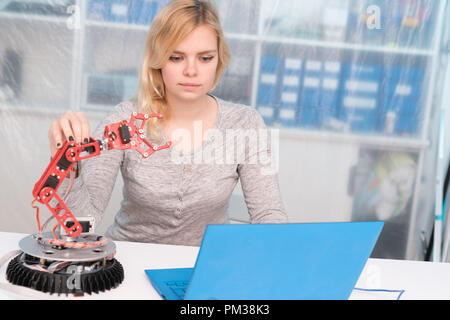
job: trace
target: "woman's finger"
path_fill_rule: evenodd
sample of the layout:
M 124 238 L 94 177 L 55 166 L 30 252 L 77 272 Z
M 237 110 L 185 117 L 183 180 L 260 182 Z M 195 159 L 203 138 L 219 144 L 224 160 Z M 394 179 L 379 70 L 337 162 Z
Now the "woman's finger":
M 70 141 L 74 141 L 74 134 L 72 130 L 72 127 L 68 118 L 64 117 L 60 117 L 59 122 L 59 124 L 66 139 Z
M 69 120 L 71 129 L 72 129 L 73 137 L 77 143 L 81 143 L 82 141 L 82 125 L 80 120 L 78 117 L 77 113 L 75 113 L 69 110 L 65 113 L 65 117 Z
M 81 140 L 84 144 L 85 143 L 89 142 L 90 134 L 90 127 L 89 122 L 84 112 L 78 112 L 76 114 L 81 124 Z
M 52 124 L 49 131 L 49 139 L 51 154 L 52 158 L 57 151 L 62 145 L 62 142 L 65 141 L 61 128 L 59 124 L 59 120 L 52 123 Z

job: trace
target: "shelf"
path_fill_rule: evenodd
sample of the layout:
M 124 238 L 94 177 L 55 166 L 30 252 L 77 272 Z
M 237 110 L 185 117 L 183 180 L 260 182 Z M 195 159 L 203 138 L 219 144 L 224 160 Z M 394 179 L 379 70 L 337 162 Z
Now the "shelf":
M 335 49 L 374 52 L 390 54 L 396 54 L 418 56 L 433 56 L 433 50 L 413 48 L 408 48 L 381 46 L 341 42 L 326 41 L 322 40 L 304 39 L 250 34 L 224 33 L 226 38 L 232 40 L 241 40 L 258 42 L 263 43 L 286 44 Z M 21 20 L 43 22 L 61 24 L 66 24 L 68 17 L 47 16 L 35 14 L 30 14 L 10 12 L 0 12 L 0 19 L 16 19 Z M 86 20 L 85 25 L 91 27 L 98 27 L 141 32 L 148 32 L 151 26 L 147 25 L 142 25 L 104 21 Z
M 20 13 L 4 11 L 0 11 L 0 19 L 19 20 L 22 22 L 25 20 L 27 23 L 38 22 L 42 22 L 58 24 L 67 24 L 68 18 L 71 16 L 63 16 L 65 17 L 58 16 L 44 15 L 24 13 Z
M 122 30 L 126 31 L 130 30 L 131 31 L 148 32 L 151 26 L 147 25 L 131 24 L 125 23 L 121 23 L 105 21 L 87 20 L 86 21 L 85 25 L 91 27 L 109 28 Z
M 232 40 L 240 40 L 280 44 L 289 44 L 324 48 L 349 50 L 374 52 L 390 54 L 395 54 L 419 56 L 432 56 L 434 51 L 423 49 L 380 46 L 328 41 L 292 38 L 284 38 L 278 37 L 247 34 L 225 33 L 225 38 Z M 127 30 L 143 31 L 147 32 L 150 28 L 149 26 L 99 21 L 88 21 L 85 25 L 92 26 L 112 28 Z
M 428 140 L 423 140 L 406 137 L 395 137 L 376 135 L 365 135 L 353 133 L 343 133 L 337 132 L 316 130 L 300 129 L 301 128 L 295 129 L 268 127 L 271 129 L 280 129 L 280 138 L 283 139 L 302 140 L 327 142 L 350 143 L 367 146 L 389 148 L 389 149 L 420 150 L 427 148 L 430 144 Z
M 390 54 L 394 54 L 418 56 L 433 56 L 433 50 L 411 48 L 391 47 L 350 43 L 319 40 L 292 38 L 286 38 L 280 37 L 249 34 L 225 33 L 225 37 L 230 40 L 241 40 L 258 42 L 262 43 L 289 44 L 314 47 L 333 49 L 374 52 Z M 132 24 L 103 21 L 87 20 L 86 22 L 86 26 L 90 26 L 108 28 L 113 28 L 123 30 L 128 30 L 144 32 L 148 32 L 150 27 L 151 26 Z
M 25 103 L 20 103 L 0 102 L 0 113 L 14 114 L 25 115 L 35 115 L 56 116 L 61 115 L 67 107 L 59 106 L 55 106 L 51 107 L 40 105 L 29 105 Z
M 18 103 L 0 102 L 0 113 L 13 114 L 27 116 L 36 116 L 51 117 L 56 118 L 62 115 L 65 111 L 69 109 L 66 105 L 54 106 L 50 107 L 41 105 L 29 105 L 25 103 Z M 107 112 L 111 110 L 114 106 L 106 106 L 105 106 L 95 108 L 87 108 L 80 111 L 85 112 L 89 115 L 87 116 L 98 120 L 103 118 L 106 116 Z
M 226 38 L 236 40 L 245 40 L 268 43 L 281 44 L 288 44 L 334 49 L 338 49 L 358 51 L 364 51 L 391 54 L 411 55 L 418 56 L 433 56 L 433 50 L 410 48 L 393 47 L 370 45 L 361 44 L 319 40 L 279 37 L 243 34 L 225 33 Z

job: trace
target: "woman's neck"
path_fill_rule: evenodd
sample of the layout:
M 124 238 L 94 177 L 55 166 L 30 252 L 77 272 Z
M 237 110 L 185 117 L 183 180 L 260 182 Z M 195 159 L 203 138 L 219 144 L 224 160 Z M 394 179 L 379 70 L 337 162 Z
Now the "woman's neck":
M 174 97 L 167 97 L 168 104 L 169 108 L 169 115 L 170 121 L 175 122 L 191 122 L 197 120 L 202 119 L 208 110 L 210 106 L 210 99 L 212 98 L 206 95 L 198 100 L 187 101 L 181 100 Z
M 206 96 L 201 101 L 191 101 L 183 103 L 180 102 L 176 103 L 168 99 L 170 111 L 168 121 L 163 124 L 163 130 L 165 135 L 173 144 L 173 148 L 177 149 L 184 154 L 189 153 L 202 143 L 205 133 L 213 127 L 217 117 L 218 109 L 218 105 L 214 97 Z M 179 129 L 184 129 L 183 134 L 187 132 L 191 135 L 187 136 L 176 134 L 176 139 L 172 135 Z M 197 127 L 200 124 L 201 135 L 197 135 L 199 127 Z

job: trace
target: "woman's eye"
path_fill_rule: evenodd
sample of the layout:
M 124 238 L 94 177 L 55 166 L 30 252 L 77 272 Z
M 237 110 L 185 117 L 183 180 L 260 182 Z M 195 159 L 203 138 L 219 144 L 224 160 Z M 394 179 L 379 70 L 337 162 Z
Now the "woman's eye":
M 168 59 L 174 62 L 176 62 L 181 61 L 181 57 L 179 56 L 172 56 Z
M 207 62 L 213 60 L 214 58 L 214 56 L 205 56 L 207 57 L 203 57 L 200 59 L 204 62 Z

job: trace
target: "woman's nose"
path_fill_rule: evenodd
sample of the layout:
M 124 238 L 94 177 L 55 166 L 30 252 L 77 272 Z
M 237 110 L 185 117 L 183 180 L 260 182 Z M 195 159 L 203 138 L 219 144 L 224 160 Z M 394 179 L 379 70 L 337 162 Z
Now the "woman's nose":
M 196 62 L 190 59 L 186 59 L 186 64 L 184 70 L 184 75 L 190 77 L 196 76 L 198 71 Z

